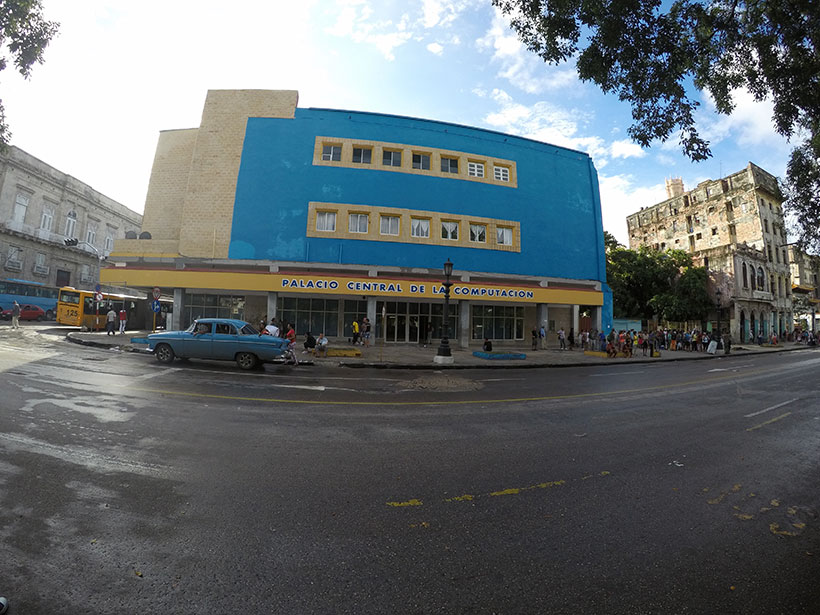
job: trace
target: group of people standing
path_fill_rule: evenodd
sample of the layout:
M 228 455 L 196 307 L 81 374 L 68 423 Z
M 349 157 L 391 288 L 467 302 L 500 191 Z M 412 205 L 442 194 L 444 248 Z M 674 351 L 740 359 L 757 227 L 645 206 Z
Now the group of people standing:
M 721 347 L 727 355 L 731 353 L 731 337 L 727 331 L 721 335 L 716 330 L 710 333 L 698 330 L 686 331 L 674 329 L 670 330 L 660 328 L 648 332 L 631 330 L 611 331 L 608 335 L 600 334 L 602 338 L 600 350 L 606 352 L 608 356 L 613 357 L 621 356 L 630 357 L 638 350 L 642 351 L 642 356 L 654 356 L 662 350 L 675 351 L 702 352 L 715 352 Z
M 361 345 L 365 347 L 369 347 L 371 334 L 371 324 L 369 318 L 365 316 L 358 321 L 354 319 L 352 323 L 352 345 Z

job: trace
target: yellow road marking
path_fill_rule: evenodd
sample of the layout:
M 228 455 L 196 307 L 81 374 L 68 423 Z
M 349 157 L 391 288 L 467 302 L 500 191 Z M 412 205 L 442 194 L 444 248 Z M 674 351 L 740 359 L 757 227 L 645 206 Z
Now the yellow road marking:
M 792 412 L 788 412 L 780 416 L 750 428 L 745 429 L 748 432 L 753 431 L 761 428 L 769 424 L 773 423 L 789 416 Z
M 403 502 L 387 502 L 386 505 L 394 507 L 422 506 L 423 502 L 417 499 L 413 499 Z

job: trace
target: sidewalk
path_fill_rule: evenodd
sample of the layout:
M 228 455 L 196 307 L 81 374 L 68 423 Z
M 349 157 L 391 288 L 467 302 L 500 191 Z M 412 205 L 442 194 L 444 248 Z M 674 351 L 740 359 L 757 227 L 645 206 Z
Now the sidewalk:
M 670 351 L 663 350 L 659 358 L 643 357 L 640 351 L 631 358 L 609 358 L 589 355 L 578 349 L 562 351 L 557 348 L 532 351 L 529 346 L 501 347 L 496 352 L 505 354 L 516 353 L 527 355 L 525 359 L 485 359 L 472 354 L 478 347 L 467 350 L 451 346 L 454 364 L 442 365 L 434 363 L 433 358 L 437 354 L 438 345 L 434 344 L 425 348 L 415 344 L 391 344 L 371 346 L 367 348 L 345 344 L 333 344 L 332 348 L 354 348 L 362 352 L 360 357 L 314 357 L 297 353 L 297 357 L 308 359 L 315 365 L 350 367 L 419 369 L 439 370 L 444 369 L 489 368 L 493 369 L 560 367 L 606 365 L 620 365 L 689 360 L 733 359 L 745 356 L 808 349 L 803 345 L 788 342 L 777 346 L 733 345 L 729 356 L 724 355 L 722 349 L 714 357 L 704 352 Z M 127 352 L 147 352 L 146 344 L 132 343 L 132 338 L 146 338 L 150 331 L 129 331 L 123 335 L 108 336 L 105 332 L 81 332 L 73 330 L 66 335 L 67 340 L 74 343 L 103 348 L 113 348 Z M 47 334 L 62 335 L 61 331 L 51 329 Z

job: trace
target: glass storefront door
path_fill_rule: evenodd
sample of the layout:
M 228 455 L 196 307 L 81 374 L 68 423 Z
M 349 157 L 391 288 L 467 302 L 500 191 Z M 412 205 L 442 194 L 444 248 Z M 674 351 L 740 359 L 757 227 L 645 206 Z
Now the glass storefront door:
M 423 343 L 429 335 L 430 340 L 442 338 L 443 330 L 443 303 L 434 304 L 402 301 L 377 301 L 375 334 L 377 340 L 385 340 L 389 343 Z M 453 340 L 458 339 L 458 305 L 451 303 L 450 308 L 450 319 L 449 338 Z M 384 307 L 386 317 L 381 316 Z

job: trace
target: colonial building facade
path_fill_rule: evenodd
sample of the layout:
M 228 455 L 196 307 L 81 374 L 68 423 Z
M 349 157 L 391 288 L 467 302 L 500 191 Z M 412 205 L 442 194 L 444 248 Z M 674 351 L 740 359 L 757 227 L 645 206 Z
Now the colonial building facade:
M 418 342 L 443 330 L 443 263 L 454 262 L 449 332 L 463 347 L 487 338 L 502 341 L 528 340 L 532 326 L 609 328 L 611 321 L 611 293 L 606 284 L 602 223 L 596 171 L 588 154 L 506 134 L 423 119 L 331 109 L 299 108 L 297 91 L 209 91 L 199 128 L 161 132 L 146 199 L 141 239 L 118 240 L 102 279 L 136 288 L 157 288 L 174 298 L 174 326 L 183 327 L 199 316 L 236 316 L 255 323 L 272 316 L 294 323 L 299 334 L 309 331 L 339 338 L 351 337 L 351 322 L 368 316 L 377 337 L 388 342 Z
M 639 211 L 627 217 L 630 248 L 650 246 L 660 250 L 681 249 L 691 252 L 695 265 L 705 267 L 709 273 L 711 291 L 716 299 L 716 309 L 708 318 L 715 327 L 719 316 L 722 329 L 729 329 L 734 341 L 745 342 L 768 337 L 773 331 L 779 334 L 791 332 L 793 325 L 792 287 L 789 254 L 782 205 L 783 200 L 776 178 L 750 162 L 746 168 L 721 179 L 701 182 L 694 190 L 684 191 L 681 179 L 667 180 L 667 200 Z
M 38 282 L 50 286 L 70 286 L 92 288 L 98 283 L 101 262 L 112 250 L 116 239 L 123 238 L 129 233 L 136 235 L 142 225 L 142 216 L 18 148 L 11 146 L 0 158 L 0 257 L 2 261 L 2 277 Z M 66 246 L 65 239 L 76 239 L 76 246 Z

